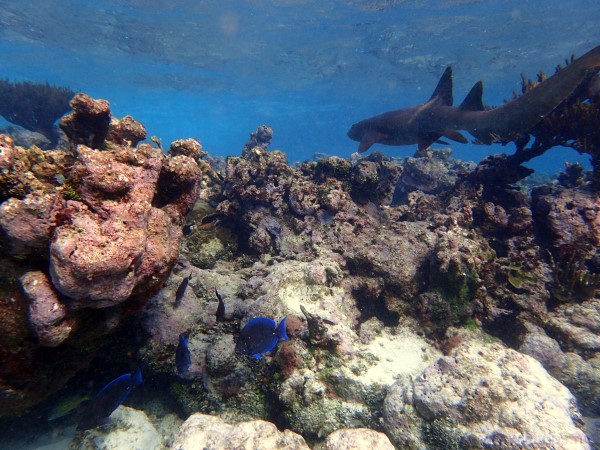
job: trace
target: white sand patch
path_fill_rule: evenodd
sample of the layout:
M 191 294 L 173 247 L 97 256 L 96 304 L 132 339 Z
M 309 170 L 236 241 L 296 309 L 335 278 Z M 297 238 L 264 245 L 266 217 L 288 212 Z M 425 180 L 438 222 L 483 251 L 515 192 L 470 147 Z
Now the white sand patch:
M 367 356 L 359 359 L 370 361 L 374 360 L 363 373 L 359 374 L 358 378 L 363 382 L 368 384 L 375 383 L 390 385 L 403 375 L 414 377 L 421 374 L 427 366 L 442 356 L 441 352 L 430 345 L 424 339 L 408 330 L 404 329 L 394 335 L 385 330 L 381 335 L 373 339 L 369 344 L 364 346 L 358 354 Z M 373 355 L 373 360 L 367 355 Z
M 441 352 L 430 345 L 427 341 L 415 334 L 409 329 L 398 329 L 394 335 L 388 329 L 384 329 L 380 335 L 376 337 L 368 344 L 357 344 L 357 349 L 353 359 L 334 372 L 333 377 L 336 381 L 337 390 L 346 398 L 360 399 L 382 388 L 386 389 L 395 382 L 402 379 L 407 381 L 418 376 L 432 363 L 436 361 L 442 356 Z
M 303 316 L 300 305 L 304 306 L 308 312 L 315 314 L 323 315 L 328 318 L 327 309 L 328 304 L 342 301 L 344 293 L 343 289 L 339 287 L 328 287 L 317 285 L 309 285 L 301 283 L 289 283 L 277 292 L 277 294 L 288 312 L 301 317 Z

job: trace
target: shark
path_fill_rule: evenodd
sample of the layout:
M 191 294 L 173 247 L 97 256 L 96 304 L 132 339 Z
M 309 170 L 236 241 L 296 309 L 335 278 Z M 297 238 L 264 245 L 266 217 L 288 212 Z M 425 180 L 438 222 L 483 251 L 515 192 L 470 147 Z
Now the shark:
M 460 143 L 468 143 L 467 139 L 459 130 L 467 131 L 480 143 L 489 145 L 494 141 L 513 138 L 528 131 L 550 113 L 573 92 L 591 72 L 600 70 L 600 44 L 564 67 L 529 91 L 501 106 L 487 110 L 482 103 L 483 85 L 482 81 L 476 82 L 459 107 L 453 107 L 452 68 L 448 66 L 441 77 L 431 97 L 426 103 L 381 114 L 361 121 L 353 125 L 348 132 L 348 138 L 359 142 L 358 153 L 366 152 L 374 143 L 397 146 L 418 144 L 418 150 L 424 150 L 434 143 L 447 143 L 441 137 Z

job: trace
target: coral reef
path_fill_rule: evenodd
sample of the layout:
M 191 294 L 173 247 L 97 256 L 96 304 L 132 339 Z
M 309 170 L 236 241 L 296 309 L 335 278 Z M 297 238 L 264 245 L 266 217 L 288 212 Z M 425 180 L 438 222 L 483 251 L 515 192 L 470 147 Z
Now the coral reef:
M 0 229 L 3 233 L 0 276 L 11 298 L 2 302 L 0 352 L 7 364 L 0 370 L 1 400 L 8 414 L 16 414 L 56 390 L 103 348 L 95 363 L 143 365 L 153 397 L 173 406 L 186 421 L 172 447 L 215 440 L 260 439 L 263 445 L 338 448 L 353 440 L 364 445 L 426 449 L 497 446 L 532 449 L 559 443 L 566 448 L 589 448 L 580 412 L 590 424 L 600 413 L 600 337 L 598 197 L 578 168 L 569 166 L 561 182 L 534 187 L 519 185 L 520 173 L 495 172 L 508 157 L 491 157 L 478 167 L 453 159 L 449 150 L 426 151 L 400 161 L 377 153 L 361 159 L 327 157 L 290 167 L 283 152 L 268 149 L 273 130 L 263 125 L 252 134 L 240 157 L 208 158 L 197 139 L 173 141 L 166 156 L 152 145 L 137 142 L 144 134 L 134 119 L 112 119 L 107 104 L 79 94 L 73 101 L 74 111 L 61 122 L 71 142 L 68 151 L 45 151 L 16 147 L 11 139 L 0 135 Z M 257 315 L 287 321 L 288 336 L 260 361 L 234 351 L 241 326 Z M 192 362 L 185 375 L 177 374 L 174 356 L 180 334 L 187 338 Z M 49 373 L 35 384 L 26 371 Z M 60 375 L 51 361 L 62 360 Z
M 7 80 L 0 80 L 0 115 L 7 120 L 28 130 L 41 133 L 54 145 L 57 141 L 57 136 L 55 130 L 55 122 L 70 109 L 69 102 L 76 93 L 67 88 L 55 86 L 45 83 L 21 82 L 11 82 Z
M 345 427 L 365 427 L 395 436 L 390 424 L 381 428 L 380 418 L 385 396 L 394 380 L 403 388 L 439 356 L 436 346 L 450 356 L 481 345 L 481 355 L 508 352 L 497 364 L 508 371 L 511 358 L 524 358 L 533 373 L 550 377 L 530 360 L 500 344 L 464 344 L 472 339 L 459 328 L 484 329 L 509 345 L 534 354 L 536 348 L 524 345 L 547 333 L 560 341 L 560 353 L 553 354 L 556 361 L 571 361 L 567 349 L 579 358 L 577 367 L 585 371 L 588 388 L 583 389 L 571 375 L 574 362 L 545 364 L 547 370 L 572 389 L 588 414 L 595 414 L 596 403 L 581 399 L 599 386 L 590 351 L 595 351 L 594 326 L 572 307 L 591 308 L 597 292 L 595 281 L 596 266 L 595 195 L 585 186 L 534 189 L 531 195 L 512 189 L 486 189 L 475 177 L 463 178 L 477 169 L 452 159 L 448 152 L 427 152 L 401 162 L 377 154 L 354 162 L 332 156 L 289 168 L 282 153 L 261 148 L 241 158 L 227 158 L 223 179 L 213 181 L 223 189 L 212 193 L 192 223 L 208 227 L 211 244 L 198 244 L 191 231 L 186 256 L 198 268 L 185 264 L 146 310 L 145 326 L 153 340 L 140 354 L 157 363 L 155 370 L 172 377 L 174 365 L 168 354 L 174 350 L 179 332 L 189 334 L 192 354 L 198 356 L 191 383 L 178 383 L 174 395 L 186 412 L 199 411 L 216 413 L 231 420 L 268 419 L 303 435 L 310 445 Z M 290 341 L 283 343 L 259 365 L 233 353 L 234 339 L 245 319 L 260 315 L 277 318 L 287 316 Z M 492 439 L 468 430 L 472 420 L 484 419 L 481 407 L 460 417 L 461 407 L 454 405 L 448 419 L 433 420 L 419 408 L 407 426 L 419 431 L 422 448 Z M 570 439 L 581 448 L 588 446 L 570 396 L 562 411 Z M 192 273 L 192 288 L 178 307 L 169 302 L 182 277 Z M 579 297 L 564 294 L 557 304 L 557 290 L 565 289 L 566 277 L 577 280 L 574 291 L 587 293 Z M 559 255 L 571 255 L 574 248 L 580 249 L 569 270 L 552 260 Z M 215 288 L 223 298 L 227 320 L 218 319 Z M 506 435 L 526 448 L 536 448 L 539 442 Z M 501 439 L 502 424 L 490 422 L 489 435 Z M 497 394 L 481 392 L 481 404 L 494 404 Z M 231 250 L 208 258 L 205 251 L 227 245 Z M 549 427 L 543 440 L 559 439 Z M 421 364 L 413 364 L 414 355 L 424 355 Z M 214 234 L 213 224 L 230 234 Z M 243 398 L 244 408 L 231 400 Z
M 202 379 L 201 385 L 180 383 L 174 393 L 186 411 L 219 412 L 222 416 L 236 419 L 267 418 L 274 408 L 284 412 L 276 419 L 313 442 L 340 428 L 359 425 L 380 430 L 378 420 L 387 388 L 394 380 L 414 377 L 439 355 L 428 342 L 408 330 L 423 329 L 432 336 L 443 336 L 448 326 L 463 324 L 482 309 L 475 300 L 483 290 L 481 276 L 495 256 L 486 240 L 468 228 L 473 224 L 472 204 L 455 195 L 422 209 L 426 195 L 410 191 L 411 203 L 389 207 L 402 167 L 386 158 L 372 157 L 356 164 L 334 157 L 290 168 L 280 152 L 256 151 L 247 158 L 228 158 L 222 192 L 213 199 L 223 227 L 232 227 L 238 239 L 238 250 L 199 268 L 183 267 L 174 281 L 149 304 L 145 326 L 152 338 L 151 344 L 142 351 L 143 358 L 161 362 L 154 368 L 164 374 L 173 374 L 173 363 L 166 355 L 174 349 L 179 333 L 188 333 L 190 349 L 198 359 L 191 378 Z M 269 364 L 258 365 L 233 355 L 233 343 L 243 319 L 261 315 L 288 318 L 290 341 L 282 343 Z M 177 306 L 169 302 L 182 277 L 192 273 L 192 289 Z M 215 289 L 221 293 L 230 322 L 218 323 Z M 229 399 L 244 398 L 244 409 Z M 409 315 L 421 319 L 424 326 L 408 320 Z M 457 170 L 448 157 L 447 171 Z M 258 381 L 273 378 L 274 371 L 281 374 L 265 384 Z M 397 366 L 398 359 L 404 361 L 403 369 Z
M 141 305 L 162 287 L 178 257 L 184 217 L 198 198 L 202 176 L 200 167 L 192 157 L 181 155 L 167 158 L 160 150 L 146 144 L 133 145 L 145 137 L 144 127 L 131 118 L 117 119 L 111 117 L 107 102 L 79 94 L 70 102 L 75 111 L 62 119 L 61 124 L 70 140 L 70 150 L 41 151 L 36 147 L 25 149 L 15 145 L 9 136 L 0 135 L 0 199 L 0 232 L 3 236 L 1 251 L 9 273 L 18 280 L 24 294 L 17 290 L 11 300 L 15 307 L 5 307 L 11 326 L 2 329 L 2 353 L 8 356 L 0 371 L 3 394 L 0 399 L 2 415 L 18 413 L 61 387 L 77 369 L 87 365 L 96 352 L 89 351 L 89 340 L 110 333 L 135 305 Z M 55 348 L 63 363 L 62 367 L 54 366 L 46 348 Z M 24 371 L 23 360 L 36 369 L 27 375 L 14 376 Z M 85 312 L 89 308 L 106 308 L 108 312 L 95 315 Z M 132 305 L 116 309 L 119 304 Z

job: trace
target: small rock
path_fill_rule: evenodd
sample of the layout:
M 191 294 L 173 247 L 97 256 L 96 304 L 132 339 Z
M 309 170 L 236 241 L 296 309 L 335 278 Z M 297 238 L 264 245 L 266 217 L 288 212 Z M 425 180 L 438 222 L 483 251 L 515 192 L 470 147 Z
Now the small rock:
M 324 450 L 365 450 L 369 449 L 386 450 L 393 450 L 394 448 L 388 437 L 384 434 L 370 429 L 361 428 L 355 429 L 341 429 L 334 432 L 328 436 L 322 448 Z
M 109 425 L 85 431 L 82 435 L 80 439 L 75 439 L 71 446 L 71 450 L 103 449 L 120 450 L 142 449 L 147 450 L 161 450 L 164 448 L 161 436 L 144 412 L 124 406 L 120 406 L 113 413 L 110 418 L 111 423 Z
M 207 155 L 207 152 L 203 151 L 201 143 L 197 140 L 193 138 L 187 139 L 180 139 L 172 142 L 169 149 L 168 154 L 173 157 L 181 155 L 188 156 L 197 161 Z
M 59 345 L 67 339 L 73 329 L 74 321 L 67 317 L 67 310 L 52 287 L 51 283 L 43 272 L 39 271 L 25 273 L 20 279 L 23 290 L 30 302 L 29 309 L 29 321 L 33 329 L 37 335 L 42 346 L 55 347 Z
M 173 444 L 169 449 L 174 450 L 201 449 L 206 448 L 227 450 L 242 449 L 258 449 L 267 450 L 271 449 L 304 450 L 309 448 L 301 436 L 288 430 L 280 432 L 274 424 L 261 420 L 257 420 L 233 424 L 227 424 L 219 417 L 201 414 L 194 414 L 187 419 L 180 429 Z

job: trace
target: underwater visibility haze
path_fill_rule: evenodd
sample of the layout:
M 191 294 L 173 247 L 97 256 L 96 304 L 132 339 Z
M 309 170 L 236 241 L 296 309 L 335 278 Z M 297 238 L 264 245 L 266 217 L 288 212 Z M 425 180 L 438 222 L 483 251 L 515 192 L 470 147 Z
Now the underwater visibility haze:
M 600 8 L 596 1 L 404 0 L 169 0 L 0 0 L 0 253 L 0 449 L 188 449 L 192 448 L 335 449 L 600 449 Z
M 559 2 L 507 1 L 361 1 L 229 1 L 216 3 L 208 1 L 22 1 L 0 1 L 0 43 L 2 76 L 10 79 L 48 82 L 108 100 L 116 115 L 130 114 L 145 124 L 149 132 L 167 142 L 184 137 L 198 137 L 209 152 L 222 155 L 236 154 L 256 126 L 267 123 L 275 130 L 273 146 L 286 152 L 291 162 L 309 159 L 317 152 L 347 157 L 355 149 L 345 134 L 350 125 L 366 117 L 426 101 L 446 66 L 454 66 L 456 99 L 462 99 L 476 80 L 484 81 L 484 105 L 500 105 L 520 89 L 520 73 L 532 79 L 541 70 L 552 74 L 554 67 L 573 54 L 580 55 L 597 45 L 600 35 L 597 26 L 600 14 L 594 1 Z M 496 150 L 485 147 L 455 146 L 458 158 L 478 161 L 483 155 Z M 409 156 L 414 149 L 382 149 L 396 156 Z M 551 165 L 554 171 L 562 169 L 562 163 Z

